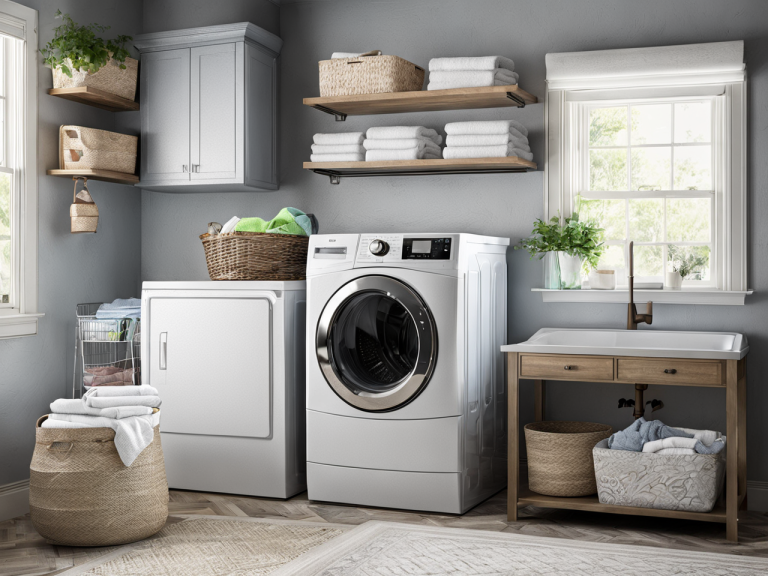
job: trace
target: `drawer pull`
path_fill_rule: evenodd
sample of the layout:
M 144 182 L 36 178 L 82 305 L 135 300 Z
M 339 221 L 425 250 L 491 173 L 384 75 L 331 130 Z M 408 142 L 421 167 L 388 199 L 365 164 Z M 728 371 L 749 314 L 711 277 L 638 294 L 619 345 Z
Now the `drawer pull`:
M 565 365 L 564 368 L 564 370 L 571 370 L 572 368 L 573 367 L 569 365 Z
M 666 374 L 674 374 L 678 371 L 675 369 L 665 369 L 664 372 Z

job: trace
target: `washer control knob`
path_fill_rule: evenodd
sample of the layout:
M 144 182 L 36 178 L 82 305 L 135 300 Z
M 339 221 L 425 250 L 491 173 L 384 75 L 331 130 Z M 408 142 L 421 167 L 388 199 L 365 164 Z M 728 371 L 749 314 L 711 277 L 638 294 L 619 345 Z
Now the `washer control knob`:
M 376 239 L 371 242 L 369 246 L 369 250 L 373 255 L 378 256 L 382 256 L 386 255 L 389 251 L 389 247 L 388 243 L 383 240 Z

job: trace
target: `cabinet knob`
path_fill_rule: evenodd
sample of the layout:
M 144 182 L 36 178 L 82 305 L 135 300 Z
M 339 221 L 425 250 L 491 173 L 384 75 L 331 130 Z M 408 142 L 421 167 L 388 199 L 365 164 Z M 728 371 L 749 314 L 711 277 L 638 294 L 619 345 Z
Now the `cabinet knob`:
M 188 165 L 184 164 L 185 165 L 182 165 L 183 172 L 186 173 L 188 172 Z
M 565 365 L 564 368 L 564 370 L 571 370 L 572 368 L 573 367 L 569 365 Z
M 674 374 L 676 373 L 676 369 L 666 369 L 665 368 L 664 373 L 669 374 Z

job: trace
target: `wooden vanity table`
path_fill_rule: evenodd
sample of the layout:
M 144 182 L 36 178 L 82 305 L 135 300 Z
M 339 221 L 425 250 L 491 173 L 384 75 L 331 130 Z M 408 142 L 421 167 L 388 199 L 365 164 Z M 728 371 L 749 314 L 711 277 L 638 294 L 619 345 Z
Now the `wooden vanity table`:
M 527 506 L 694 520 L 725 523 L 727 540 L 736 542 L 738 538 L 738 510 L 746 507 L 746 357 L 747 348 L 742 350 L 740 359 L 720 359 L 724 354 L 712 353 L 714 359 L 702 358 L 706 353 L 698 350 L 696 358 L 676 358 L 658 357 L 658 350 L 648 356 L 636 356 L 592 354 L 564 354 L 521 351 L 525 345 L 535 341 L 537 335 L 522 345 L 509 345 L 501 348 L 507 354 L 509 427 L 508 484 L 508 520 L 515 521 L 518 517 L 518 509 Z M 708 513 L 666 510 L 601 504 L 596 496 L 570 498 L 546 496 L 529 491 L 525 474 L 521 475 L 520 460 L 519 380 L 534 380 L 534 412 L 536 421 L 545 420 L 545 381 L 599 382 L 721 388 L 725 390 L 727 452 L 725 479 L 725 508 L 717 507 Z M 610 354 L 611 346 L 606 346 L 604 350 Z M 544 346 L 530 346 L 540 350 Z

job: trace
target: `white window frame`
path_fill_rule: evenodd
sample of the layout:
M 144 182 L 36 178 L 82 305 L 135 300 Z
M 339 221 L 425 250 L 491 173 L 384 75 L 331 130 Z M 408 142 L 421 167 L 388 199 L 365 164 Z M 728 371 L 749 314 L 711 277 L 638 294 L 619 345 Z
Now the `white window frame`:
M 713 144 L 713 179 L 715 190 L 712 286 L 685 285 L 682 290 L 636 290 L 636 301 L 651 300 L 658 303 L 738 305 L 744 303 L 745 296 L 752 293 L 747 287 L 747 219 L 746 74 L 743 64 L 743 42 L 724 43 L 547 55 L 547 99 L 545 107 L 546 151 L 544 187 L 544 208 L 547 219 L 557 215 L 568 216 L 573 212 L 576 197 L 583 185 L 584 109 L 587 103 L 711 98 L 715 101 Z M 542 292 L 544 301 L 565 302 L 626 302 L 628 297 L 626 289 L 613 291 L 533 289 Z M 603 72 L 598 78 L 590 74 L 594 69 Z
M 13 115 L 8 115 L 7 132 L 9 136 L 6 149 L 9 165 L 14 171 L 14 185 L 12 189 L 11 231 L 13 252 L 12 259 L 13 272 L 10 303 L 0 308 L 0 338 L 11 338 L 38 334 L 38 319 L 44 315 L 38 312 L 38 179 L 37 168 L 38 88 L 38 36 L 37 31 L 38 11 L 8 0 L 0 0 L 0 33 L 17 40 L 14 62 L 15 76 L 18 81 L 15 92 L 8 94 L 8 108 L 13 110 Z

